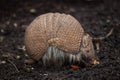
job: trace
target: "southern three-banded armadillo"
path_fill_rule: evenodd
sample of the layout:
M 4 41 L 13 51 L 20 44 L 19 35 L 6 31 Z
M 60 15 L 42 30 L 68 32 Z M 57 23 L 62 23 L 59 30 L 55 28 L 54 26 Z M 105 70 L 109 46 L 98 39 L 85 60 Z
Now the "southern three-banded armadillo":
M 27 27 L 25 35 L 25 44 L 27 52 L 34 61 L 43 60 L 41 61 L 45 64 L 52 62 L 56 62 L 61 64 L 62 63 L 66 62 L 66 61 L 71 63 L 84 61 L 84 62 L 92 64 L 96 59 L 93 45 L 92 40 L 89 34 L 85 33 L 84 30 L 79 22 L 73 17 L 71 15 L 58 13 L 47 13 L 39 16 Z

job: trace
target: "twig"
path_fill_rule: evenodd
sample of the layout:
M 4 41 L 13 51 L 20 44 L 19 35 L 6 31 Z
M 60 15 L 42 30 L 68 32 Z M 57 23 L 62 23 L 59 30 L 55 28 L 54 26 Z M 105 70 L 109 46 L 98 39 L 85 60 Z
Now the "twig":
M 17 72 L 19 72 L 18 68 L 17 67 L 12 61 L 8 59 L 7 61 L 11 63 L 13 65 Z
M 62 80 L 74 75 L 75 74 L 71 74 L 67 75 L 61 78 Z
M 107 35 L 103 37 L 93 38 L 92 38 L 94 41 L 103 40 L 107 38 L 112 34 L 114 29 L 112 28 Z

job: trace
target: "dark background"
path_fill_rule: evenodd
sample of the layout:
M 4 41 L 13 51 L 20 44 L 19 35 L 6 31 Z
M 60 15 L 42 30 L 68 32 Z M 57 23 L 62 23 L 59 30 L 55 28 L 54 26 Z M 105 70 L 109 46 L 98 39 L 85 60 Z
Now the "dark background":
M 120 0 L 0 0 L 0 80 L 119 80 L 120 76 L 120 24 Z M 75 70 L 70 67 L 70 65 L 66 65 L 59 68 L 53 66 L 49 67 L 43 67 L 41 63 L 37 63 L 32 65 L 28 65 L 24 64 L 24 60 L 28 57 L 25 52 L 23 48 L 24 44 L 24 35 L 26 27 L 28 26 L 33 19 L 41 14 L 46 13 L 48 12 L 57 12 L 70 14 L 76 18 L 82 25 L 86 33 L 87 32 L 88 33 L 93 37 L 105 36 L 110 30 L 110 29 L 114 28 L 114 30 L 110 37 L 109 37 L 104 40 L 100 41 L 100 51 L 97 55 L 100 60 L 100 64 L 95 66 L 81 67 L 79 69 L 75 69 Z

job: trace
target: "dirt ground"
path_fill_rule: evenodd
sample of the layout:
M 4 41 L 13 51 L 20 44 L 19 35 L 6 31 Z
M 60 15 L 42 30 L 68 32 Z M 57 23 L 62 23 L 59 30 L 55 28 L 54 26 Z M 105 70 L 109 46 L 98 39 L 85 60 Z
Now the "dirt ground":
M 120 76 L 120 9 L 119 11 L 120 5 L 120 1 L 118 0 L 105 0 L 107 1 L 101 0 L 0 0 L 0 80 L 119 80 Z M 46 67 L 42 66 L 41 62 L 33 64 L 32 65 L 24 64 L 24 60 L 29 57 L 25 53 L 24 48 L 24 35 L 26 27 L 28 26 L 33 19 L 39 15 L 48 12 L 53 12 L 68 13 L 72 15 L 78 20 L 79 20 L 83 27 L 86 33 L 87 32 L 88 33 L 93 37 L 105 36 L 110 30 L 110 29 L 114 28 L 114 30 L 110 37 L 109 37 L 104 40 L 100 41 L 100 52 L 96 54 L 100 60 L 100 64 L 98 65 L 85 67 L 81 67 L 81 65 L 79 69 L 72 69 L 69 65 L 65 65 L 61 67 L 52 67 L 54 66 Z

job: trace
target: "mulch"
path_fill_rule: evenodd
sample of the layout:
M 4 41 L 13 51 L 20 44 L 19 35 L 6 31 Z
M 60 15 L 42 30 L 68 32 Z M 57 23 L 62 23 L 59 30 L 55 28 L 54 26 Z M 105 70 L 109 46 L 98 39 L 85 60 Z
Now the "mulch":
M 0 3 L 0 80 L 119 80 L 120 76 L 120 29 L 120 9 L 119 11 L 120 5 L 120 1 L 118 0 L 111 0 L 107 1 L 101 0 L 1 0 Z M 110 30 L 110 29 L 114 28 L 113 34 L 104 40 L 100 41 L 100 52 L 95 54 L 98 56 L 98 57 L 100 61 L 100 65 L 88 66 L 82 66 L 81 65 L 79 69 L 74 69 L 69 66 L 71 65 L 66 65 L 59 67 L 51 66 L 45 67 L 39 62 L 31 65 L 27 64 L 24 63 L 24 59 L 29 58 L 24 50 L 24 35 L 26 27 L 28 26 L 33 19 L 41 14 L 46 13 L 49 12 L 57 12 L 70 14 L 80 21 L 86 33 L 87 32 L 88 33 L 93 37 L 105 36 Z

